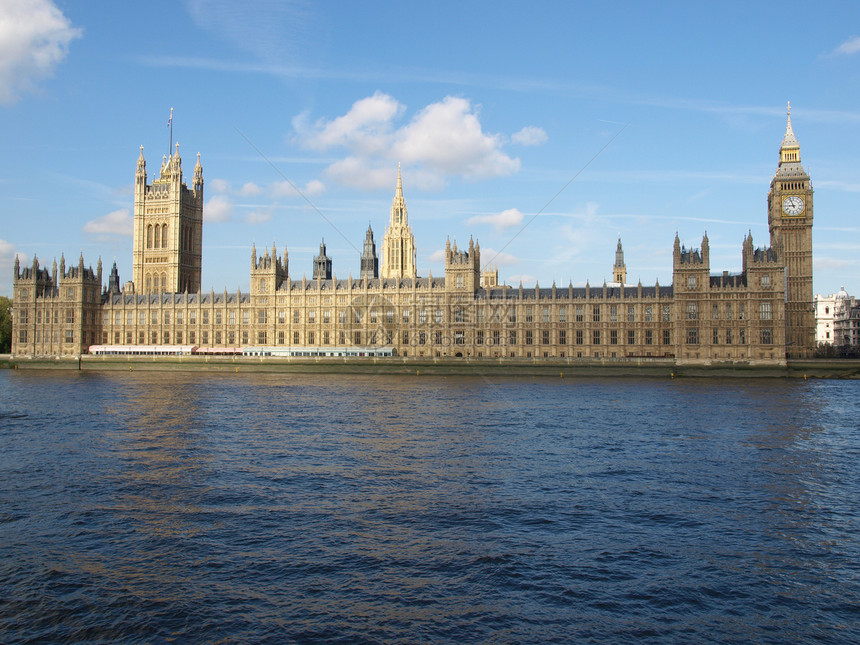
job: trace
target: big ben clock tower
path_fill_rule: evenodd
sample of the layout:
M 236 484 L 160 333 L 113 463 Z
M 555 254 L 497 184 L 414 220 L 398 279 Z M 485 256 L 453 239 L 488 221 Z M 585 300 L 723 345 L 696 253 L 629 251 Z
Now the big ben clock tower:
M 812 274 L 812 259 L 813 191 L 809 176 L 801 165 L 800 148 L 792 129 L 789 102 L 786 132 L 780 148 L 779 166 L 771 182 L 768 198 L 768 214 L 771 244 L 777 251 L 785 266 L 786 310 L 786 351 L 788 359 L 810 357 L 814 348 L 815 330 Z

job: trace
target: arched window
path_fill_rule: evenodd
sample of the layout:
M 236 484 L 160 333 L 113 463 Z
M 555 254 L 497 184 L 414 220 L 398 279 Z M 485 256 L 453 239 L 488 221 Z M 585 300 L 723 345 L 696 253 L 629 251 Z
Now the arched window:
M 160 248 L 161 244 L 160 239 L 161 228 L 159 225 L 155 225 L 155 235 L 154 244 L 155 248 Z
M 167 287 L 167 278 L 166 273 L 162 273 L 161 280 L 161 285 L 162 291 L 165 291 Z
M 164 224 L 162 228 L 162 248 L 167 248 L 168 244 L 167 243 L 167 231 L 168 225 Z
M 152 279 L 150 274 L 147 274 L 146 279 L 146 287 L 147 291 L 150 291 L 152 287 Z
M 148 248 L 152 248 L 153 236 L 153 228 L 151 224 L 147 227 L 147 234 L 146 247 Z

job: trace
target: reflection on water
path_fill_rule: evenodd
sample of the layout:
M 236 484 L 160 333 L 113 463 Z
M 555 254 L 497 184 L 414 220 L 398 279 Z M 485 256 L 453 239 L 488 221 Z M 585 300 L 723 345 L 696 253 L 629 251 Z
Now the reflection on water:
M 0 372 L 0 598 L 0 630 L 6 641 L 31 640 L 390 642 L 751 641 L 857 640 L 860 546 L 855 492 L 860 489 L 856 427 L 860 403 L 856 383 L 775 381 L 538 379 L 216 374 L 52 374 Z

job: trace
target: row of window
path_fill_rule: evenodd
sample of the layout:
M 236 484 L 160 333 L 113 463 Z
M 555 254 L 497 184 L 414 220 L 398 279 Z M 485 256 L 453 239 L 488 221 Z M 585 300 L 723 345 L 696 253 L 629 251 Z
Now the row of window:
M 46 330 L 36 329 L 33 336 L 34 342 L 37 345 L 44 343 L 59 345 L 61 334 L 60 330 Z M 67 329 L 62 331 L 62 339 L 64 344 L 75 344 L 75 331 L 72 329 Z M 20 344 L 28 344 L 29 333 L 27 329 L 20 329 L 18 332 L 18 340 Z M 84 344 L 89 344 L 91 339 L 95 343 L 96 336 L 95 332 L 82 331 L 82 339 Z
M 475 344 L 500 345 L 506 339 L 508 345 L 517 345 L 518 331 L 510 330 L 505 337 L 498 329 L 487 333 L 479 329 L 475 334 Z M 442 331 L 426 332 L 422 331 L 412 336 L 408 331 L 402 331 L 399 340 L 406 346 L 413 337 L 418 345 L 432 344 L 442 345 L 444 336 Z M 553 336 L 550 330 L 541 330 L 537 336 L 532 330 L 526 330 L 522 337 L 524 345 L 535 345 L 536 335 L 540 344 L 551 345 Z M 370 331 L 365 334 L 366 342 L 371 345 L 382 343 L 389 345 L 395 342 L 394 331 Z M 593 345 L 600 345 L 602 340 L 607 340 L 609 345 L 619 345 L 619 330 L 610 330 L 608 336 L 602 334 L 600 330 L 592 330 L 591 340 Z M 583 330 L 576 330 L 569 338 L 565 330 L 558 330 L 558 344 L 565 345 L 570 338 L 576 345 L 584 345 L 585 337 Z M 714 328 L 711 344 L 734 344 L 732 329 L 721 330 Z M 228 345 L 235 345 L 237 336 L 235 331 L 227 331 L 225 336 L 220 330 L 213 333 L 214 345 L 221 345 L 225 338 Z M 137 344 L 159 344 L 159 333 L 138 331 Z M 760 345 L 773 345 L 773 328 L 760 328 Z M 686 333 L 686 344 L 699 345 L 699 328 L 687 328 Z M 453 331 L 453 345 L 466 345 L 466 331 Z M 44 342 L 58 343 L 60 338 L 58 330 L 44 332 Z M 330 345 L 336 333 L 326 330 L 320 333 L 320 340 L 323 345 Z M 355 345 L 362 345 L 362 331 L 354 331 L 349 336 Z M 307 331 L 304 336 L 308 345 L 317 343 L 316 331 Z M 644 345 L 652 345 L 654 341 L 653 330 L 644 330 Z M 257 331 L 257 344 L 268 344 L 268 333 L 265 331 Z M 636 330 L 627 330 L 626 339 L 628 345 L 636 345 Z M 74 343 L 74 330 L 64 330 L 63 341 L 68 344 Z M 662 330 L 662 345 L 671 345 L 671 330 Z M 302 333 L 295 330 L 292 334 L 292 345 L 302 345 Z M 19 329 L 19 343 L 24 344 L 28 343 L 28 329 Z M 737 344 L 746 345 L 746 330 L 740 329 L 737 336 Z M 346 331 L 339 331 L 337 336 L 338 344 L 346 345 L 348 335 Z M 210 335 L 208 330 L 202 330 L 200 340 L 203 345 L 209 345 Z M 283 345 L 287 338 L 286 332 L 280 330 L 277 334 L 277 343 Z M 162 344 L 171 344 L 171 333 L 166 331 L 161 334 Z M 125 344 L 134 344 L 134 333 L 128 330 L 125 334 Z M 196 331 L 189 331 L 187 338 L 189 343 L 194 344 L 198 341 Z M 241 344 L 249 344 L 249 331 L 241 331 Z M 34 338 L 36 344 L 43 342 L 42 331 L 37 329 Z M 174 342 L 183 344 L 183 331 L 177 331 Z M 122 340 L 120 331 L 116 331 L 113 338 L 114 344 L 120 344 Z M 103 332 L 103 343 L 108 344 L 108 332 Z M 83 340 L 86 345 L 89 334 L 85 330 Z
M 126 310 L 124 317 L 122 311 L 116 309 L 113 313 L 113 325 L 149 324 L 158 325 L 160 320 L 165 325 L 171 324 L 171 312 L 155 310 Z M 395 309 L 371 309 L 366 312 L 354 308 L 352 317 L 354 324 L 361 324 L 365 312 L 371 324 L 395 324 Z M 237 321 L 237 311 L 233 309 L 227 311 L 215 310 L 210 318 L 210 310 L 199 311 L 202 325 L 208 325 L 213 318 L 216 325 L 223 325 L 225 317 L 228 325 L 235 326 Z M 766 301 L 759 304 L 759 320 L 769 320 L 773 318 L 772 302 Z M 468 310 L 461 307 L 454 307 L 452 321 L 456 323 L 468 323 Z M 699 320 L 699 303 L 688 303 L 686 307 L 686 320 Z M 442 324 L 445 318 L 443 308 L 438 308 L 429 312 L 432 320 L 437 324 Z M 255 317 L 256 324 L 268 324 L 268 309 L 257 309 Z M 65 308 L 63 320 L 67 323 L 75 323 L 75 308 Z M 609 322 L 619 322 L 619 306 L 609 306 Z M 339 325 L 347 325 L 348 311 L 340 308 L 336 313 Z M 313 325 L 317 323 L 317 309 L 306 310 L 306 322 Z M 733 318 L 733 303 L 725 303 L 722 313 L 727 321 Z M 332 309 L 321 310 L 321 322 L 328 325 L 332 320 Z M 416 322 L 423 325 L 428 322 L 428 310 L 419 309 Z M 292 309 L 292 324 L 302 323 L 302 309 Z M 591 322 L 601 322 L 600 306 L 594 306 L 591 312 Z M 567 310 L 561 306 L 558 310 L 558 323 L 568 323 Z M 244 309 L 240 311 L 243 326 L 251 323 L 251 311 Z M 402 309 L 400 316 L 402 323 L 409 324 L 412 316 L 410 309 Z M 578 305 L 575 309 L 575 322 L 584 322 L 584 307 Z M 549 306 L 541 309 L 541 323 L 551 323 Z M 535 322 L 532 307 L 525 307 L 524 318 L 525 323 Z M 198 319 L 197 310 L 188 310 L 188 324 L 196 326 Z M 22 309 L 18 312 L 19 324 L 28 324 L 28 309 Z M 179 310 L 175 312 L 176 325 L 185 325 L 185 311 Z M 626 322 L 636 322 L 634 306 L 627 306 Z M 644 322 L 653 322 L 654 318 L 651 306 L 645 306 Z M 719 305 L 715 302 L 712 307 L 712 320 L 722 319 Z M 744 303 L 738 303 L 737 316 L 739 320 L 745 320 L 746 316 Z M 671 317 L 670 308 L 666 305 L 661 313 L 661 320 L 668 323 Z M 277 312 L 277 322 L 285 325 L 287 316 L 285 309 Z M 517 312 L 511 309 L 506 317 L 508 323 L 517 323 Z M 56 309 L 50 312 L 54 324 L 58 324 L 60 311 Z M 110 324 L 110 312 L 104 311 L 102 323 L 106 326 Z M 479 324 L 486 322 L 482 311 L 479 307 L 476 318 Z M 502 321 L 497 309 L 489 320 L 498 323 Z M 42 309 L 36 309 L 36 324 L 42 323 Z M 82 323 L 86 324 L 88 312 L 84 311 Z M 95 312 L 91 312 L 92 323 L 95 324 Z M 45 323 L 49 322 L 48 312 L 45 312 Z
M 77 308 L 68 308 L 61 310 L 56 308 L 49 311 L 45 311 L 43 317 L 43 310 L 37 308 L 35 312 L 35 324 L 42 324 L 44 318 L 44 325 L 52 324 L 56 325 L 60 324 L 60 314 L 63 314 L 62 320 L 67 324 L 71 324 L 75 323 Z M 81 313 L 82 323 L 85 325 L 89 323 L 96 324 L 96 311 L 83 310 Z M 17 317 L 17 324 L 24 325 L 28 324 L 30 318 L 28 309 L 23 308 L 16 311 Z
M 83 298 L 83 302 L 97 302 L 99 299 L 99 290 L 96 288 L 88 288 L 84 287 L 82 290 Z M 57 290 L 60 295 L 64 292 L 66 300 L 74 300 L 77 295 L 77 287 L 67 287 L 62 290 Z M 18 297 L 22 300 L 26 300 L 29 296 L 29 289 L 25 288 L 19 288 L 18 293 Z M 39 292 L 37 289 L 36 295 L 37 299 L 39 296 Z
M 324 345 L 330 345 L 336 339 L 338 345 L 346 345 L 349 339 L 355 346 L 364 343 L 371 345 L 384 344 L 389 345 L 399 341 L 403 345 L 415 344 L 420 345 L 430 344 L 441 345 L 448 336 L 441 331 L 421 332 L 402 331 L 397 337 L 394 331 L 323 331 L 318 334 L 313 330 L 303 333 L 297 331 L 291 332 L 277 331 L 276 343 L 283 346 L 290 338 L 293 345 L 313 345 L 319 342 Z M 554 334 L 549 330 L 543 330 L 538 333 L 528 329 L 520 336 L 516 330 L 511 330 L 506 333 L 496 330 L 489 332 L 477 330 L 473 341 L 479 345 L 517 345 L 520 338 L 523 345 L 541 344 L 546 345 L 553 344 Z M 229 346 L 235 344 L 238 337 L 243 345 L 250 342 L 250 332 L 216 331 L 210 336 L 209 330 L 202 330 L 199 337 L 201 344 L 208 345 L 211 337 L 215 345 L 221 345 L 224 339 Z M 134 333 L 130 331 L 125 332 L 124 339 L 119 331 L 113 333 L 113 344 L 134 344 L 159 344 L 159 332 L 155 331 Z M 583 330 L 577 330 L 569 336 L 565 330 L 559 330 L 557 335 L 558 345 L 569 344 L 584 345 L 587 337 Z M 608 335 L 602 335 L 601 330 L 594 330 L 591 335 L 592 344 L 600 345 L 602 340 L 611 345 L 618 345 L 620 337 L 617 330 L 611 330 Z M 644 345 L 653 345 L 655 340 L 662 338 L 662 344 L 671 345 L 671 330 L 662 330 L 662 334 L 656 334 L 651 330 L 645 330 L 643 338 Z M 186 337 L 189 344 L 197 344 L 198 336 L 194 330 L 184 336 L 182 331 L 177 331 L 172 341 L 181 345 Z M 467 331 L 457 330 L 450 335 L 453 345 L 466 345 Z M 270 341 L 268 331 L 257 331 L 256 344 L 266 344 Z M 627 330 L 626 338 L 627 344 L 636 345 L 636 330 Z M 171 333 L 165 330 L 160 336 L 162 344 L 171 343 Z M 109 332 L 103 332 L 103 344 L 109 343 Z
M 773 313 L 772 302 L 768 301 L 759 302 L 759 320 L 769 320 L 773 319 Z M 688 303 L 686 307 L 686 320 L 698 320 L 700 316 L 698 303 Z M 725 304 L 723 310 L 724 317 L 727 321 L 733 319 L 733 306 L 730 302 Z M 712 303 L 711 319 L 718 320 L 722 319 L 719 303 Z M 745 320 L 746 314 L 745 303 L 738 303 L 737 312 L 737 320 Z
M 382 322 L 393 324 L 397 315 L 393 308 L 383 310 L 369 309 L 366 313 L 355 307 L 352 317 L 355 324 L 361 324 L 363 315 L 367 315 L 371 324 Z M 431 311 L 421 308 L 417 313 L 418 324 L 427 324 L 428 318 L 439 324 L 444 323 L 444 308 L 438 308 Z M 476 323 L 482 323 L 486 321 L 501 322 L 502 313 L 497 309 L 487 318 L 483 308 L 477 308 L 476 313 Z M 469 309 L 454 306 L 452 317 L 454 323 L 469 323 Z M 257 309 L 255 321 L 259 324 L 267 324 L 269 309 Z M 583 323 L 586 319 L 585 306 L 576 306 L 573 320 Z M 653 306 L 649 305 L 644 307 L 644 322 L 652 322 L 656 320 Z M 663 305 L 659 319 L 666 323 L 672 319 L 670 305 Z M 609 322 L 619 322 L 619 306 L 613 305 L 609 307 Z M 589 318 L 592 322 L 601 322 L 601 306 L 593 306 Z M 533 307 L 524 307 L 524 322 L 535 322 L 535 313 Z M 551 323 L 551 307 L 543 307 L 540 312 L 541 322 Z M 310 309 L 306 311 L 306 321 L 312 325 L 317 322 L 317 309 Z M 567 307 L 558 307 L 558 323 L 568 323 Z M 625 315 L 627 322 L 636 322 L 635 306 L 629 305 Z M 347 324 L 348 310 L 339 309 L 336 313 L 339 324 Z M 401 309 L 401 322 L 409 324 L 412 316 L 412 309 Z M 292 322 L 299 325 L 302 321 L 302 309 L 292 309 Z M 510 323 L 516 323 L 518 318 L 516 309 L 511 308 L 504 317 Z M 332 319 L 332 309 L 321 310 L 322 323 L 330 323 Z M 150 324 L 158 324 L 159 310 L 149 310 Z M 236 310 L 227 310 L 228 324 L 236 325 Z M 197 310 L 188 310 L 189 324 L 197 324 Z M 250 324 L 250 312 L 246 309 L 241 311 L 242 324 Z M 147 324 L 147 311 L 138 311 L 138 324 Z M 214 310 L 215 325 L 223 324 L 222 310 Z M 126 314 L 125 325 L 134 324 L 134 311 L 128 310 Z M 202 324 L 209 324 L 210 310 L 201 310 Z M 114 325 L 122 324 L 122 312 L 118 310 L 114 312 Z M 287 311 L 279 310 L 277 314 L 279 323 L 286 323 Z M 176 310 L 176 324 L 184 324 L 184 312 Z M 163 311 L 163 324 L 170 324 L 170 311 Z M 103 321 L 106 326 L 110 323 L 109 313 L 105 311 Z
M 126 325 L 140 324 L 159 325 L 159 310 L 128 311 L 124 315 Z M 382 317 L 380 310 L 372 309 L 368 313 L 369 323 L 376 324 L 383 322 L 392 325 L 395 321 L 395 310 L 386 309 Z M 759 320 L 769 320 L 773 319 L 772 302 L 761 302 L 759 306 Z M 686 320 L 699 320 L 699 308 L 697 303 L 687 303 Z M 463 323 L 467 322 L 464 308 L 454 308 L 453 323 Z M 257 324 L 268 324 L 268 309 L 258 309 L 255 316 Z M 75 308 L 65 308 L 63 322 L 71 324 L 75 322 Z M 236 310 L 228 310 L 225 315 L 229 325 L 234 326 L 237 319 Z M 18 312 L 19 324 L 29 323 L 28 309 L 22 309 Z M 216 325 L 223 325 L 224 313 L 217 309 L 212 317 Z M 344 326 L 347 322 L 347 310 L 337 310 L 338 323 Z M 307 324 L 317 323 L 317 310 L 307 310 Z M 188 322 L 191 326 L 197 324 L 197 310 L 188 310 Z M 442 309 L 436 309 L 432 318 L 438 324 L 443 323 L 444 313 Z M 175 320 L 178 325 L 186 324 L 184 312 L 180 310 L 175 312 Z M 201 310 L 202 325 L 210 325 L 210 310 Z M 421 309 L 418 313 L 418 324 L 427 324 L 427 310 Z M 331 310 L 322 310 L 321 321 L 325 324 L 331 323 Z M 160 320 L 166 325 L 171 324 L 171 311 L 163 311 Z M 247 309 L 241 311 L 242 325 L 250 324 L 250 313 Z M 409 325 L 411 316 L 410 310 L 404 309 L 401 313 L 402 322 Z M 124 322 L 122 312 L 116 310 L 113 317 L 115 326 Z M 293 324 L 301 324 L 301 310 L 295 309 L 292 316 Z M 618 322 L 617 307 L 611 306 L 609 322 Z M 354 309 L 353 314 L 354 323 L 362 323 L 362 310 Z M 726 320 L 732 319 L 732 304 L 728 302 L 724 308 Z M 550 323 L 550 308 L 543 308 L 542 323 Z M 718 304 L 713 304 L 712 320 L 721 320 Z M 741 303 L 738 308 L 738 320 L 745 320 L 745 306 Z M 525 323 L 535 322 L 530 308 L 526 308 Z M 281 309 L 278 313 L 278 323 L 286 324 L 286 312 Z M 51 312 L 54 324 L 58 324 L 60 311 L 55 309 Z M 592 313 L 592 321 L 600 322 L 599 306 Z M 36 324 L 42 324 L 42 309 L 36 309 Z M 559 311 L 559 323 L 568 322 L 562 307 Z M 511 312 L 507 318 L 509 323 L 517 323 L 516 312 Z M 109 312 L 103 312 L 103 323 L 106 327 L 110 322 Z M 628 322 L 636 322 L 631 308 L 627 318 Z M 86 324 L 88 311 L 83 311 L 83 323 Z M 651 322 L 652 318 L 646 310 L 646 322 Z M 45 312 L 45 322 L 49 324 L 49 312 Z M 478 315 L 478 323 L 484 323 L 483 316 Z M 95 312 L 91 312 L 92 323 L 95 323 Z M 493 316 L 493 322 L 499 322 L 498 316 Z M 670 316 L 666 315 L 662 319 L 667 322 Z M 582 322 L 578 314 L 576 322 Z
M 761 287 L 765 288 L 769 288 L 771 285 L 771 278 L 770 274 L 762 274 L 759 281 Z M 698 282 L 697 276 L 688 276 L 687 281 L 687 285 L 688 289 L 696 289 Z
M 746 345 L 746 329 L 741 329 L 737 330 L 737 335 L 733 336 L 733 329 L 728 329 L 722 330 L 715 328 L 712 331 L 712 344 L 715 345 L 723 344 L 730 345 L 735 343 L 741 345 Z M 773 328 L 759 328 L 759 342 L 763 345 L 772 345 L 774 341 Z M 686 344 L 691 345 L 698 345 L 700 342 L 699 328 L 686 328 Z
M 324 330 L 319 335 L 314 331 L 301 332 L 295 331 L 290 335 L 284 331 L 277 331 L 276 342 L 283 346 L 289 337 L 294 345 L 306 344 L 313 345 L 319 341 L 324 345 L 330 345 L 336 337 L 339 345 L 345 345 L 349 338 L 354 345 L 361 345 L 363 340 L 369 345 L 384 344 L 389 345 L 398 341 L 407 346 L 412 339 L 417 345 L 434 344 L 441 345 L 447 336 L 441 331 L 411 333 L 404 329 L 397 338 L 394 331 L 340 332 Z M 547 345 L 553 344 L 554 334 L 549 330 L 525 330 L 521 337 L 516 330 L 510 330 L 505 334 L 497 330 L 489 332 L 478 329 L 475 333 L 475 345 L 517 345 L 520 337 L 524 345 L 542 344 Z M 212 338 L 215 345 L 221 345 L 224 339 L 228 345 L 233 345 L 239 337 L 242 344 L 249 344 L 250 332 L 216 331 L 210 336 L 208 329 L 200 332 L 200 342 L 207 346 Z M 746 344 L 746 330 L 740 329 L 735 337 L 731 329 L 713 329 L 712 344 Z M 625 337 L 616 330 L 609 330 L 609 334 L 603 334 L 601 330 L 591 330 L 591 345 L 609 344 L 616 345 Z M 558 330 L 558 345 L 574 344 L 585 345 L 586 335 L 583 330 L 577 330 L 569 336 L 565 330 Z M 653 330 L 645 330 L 641 341 L 646 345 L 652 345 L 659 338 L 663 345 L 671 345 L 671 330 L 665 329 L 656 335 Z M 159 333 L 139 331 L 136 340 L 138 344 L 159 344 Z M 773 328 L 760 328 L 760 345 L 773 345 Z M 687 328 L 686 333 L 686 344 L 698 345 L 700 341 L 699 328 Z M 451 336 L 454 345 L 466 345 L 467 332 L 456 330 Z M 637 339 L 636 330 L 626 330 L 626 344 L 635 346 Z M 269 339 L 268 331 L 257 331 L 256 344 L 267 344 Z M 134 332 L 126 331 L 124 341 L 130 345 L 135 341 Z M 189 331 L 186 340 L 192 344 L 197 343 L 196 331 Z M 171 343 L 171 333 L 166 331 L 161 334 L 162 344 Z M 182 345 L 184 336 L 182 331 L 177 331 L 174 342 Z M 116 331 L 113 338 L 114 344 L 120 344 L 123 340 L 120 332 Z M 73 331 L 66 330 L 66 342 L 73 343 Z M 27 330 L 20 330 L 20 342 L 26 343 Z M 109 332 L 103 332 L 103 343 L 108 344 Z M 59 332 L 54 331 L 54 343 Z M 37 344 L 41 340 L 37 332 Z

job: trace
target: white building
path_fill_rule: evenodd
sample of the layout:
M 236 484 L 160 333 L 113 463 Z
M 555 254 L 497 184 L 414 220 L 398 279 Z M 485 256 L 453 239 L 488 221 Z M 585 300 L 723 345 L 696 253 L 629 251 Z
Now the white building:
M 816 345 L 830 345 L 837 347 L 851 344 L 850 331 L 850 313 L 855 301 L 842 287 L 838 293 L 828 296 L 816 295 L 814 300 L 815 306 L 816 328 Z
M 842 338 L 848 338 L 848 344 L 853 348 L 860 348 L 860 305 L 855 304 L 850 308 L 850 312 L 845 327 L 845 331 Z

